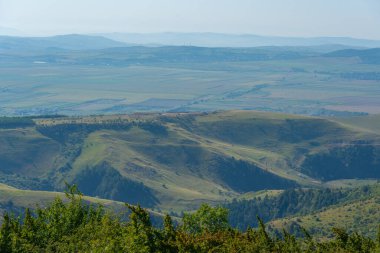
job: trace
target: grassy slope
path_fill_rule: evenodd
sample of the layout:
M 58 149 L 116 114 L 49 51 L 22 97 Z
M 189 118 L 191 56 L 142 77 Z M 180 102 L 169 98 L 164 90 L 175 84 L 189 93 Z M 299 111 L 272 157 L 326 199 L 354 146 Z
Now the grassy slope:
M 297 116 L 284 114 L 270 113 L 264 113 L 248 111 L 231 111 L 233 112 L 220 113 L 205 117 L 198 117 L 195 123 L 191 125 L 191 131 L 200 135 L 208 140 L 220 142 L 228 145 L 223 148 L 231 155 L 235 155 L 240 158 L 249 160 L 274 173 L 283 177 L 295 180 L 306 185 L 318 185 L 320 182 L 294 170 L 301 166 L 306 155 L 328 150 L 333 144 L 343 142 L 347 143 L 358 140 L 366 140 L 379 139 L 374 134 L 358 129 L 354 129 L 318 118 Z
M 21 169 L 20 171 L 12 169 L 11 173 L 20 173 L 27 176 L 40 176 L 53 166 L 54 160 L 59 153 L 60 146 L 55 142 L 43 136 L 31 128 L 26 128 L 24 129 L 0 129 L 0 146 L 5 147 L 0 149 L 0 169 L 5 170 L 6 171 L 9 167 Z
M 168 136 L 160 138 L 138 128 L 134 128 L 126 133 L 120 133 L 111 131 L 93 133 L 87 140 L 81 156 L 76 160 L 74 168 L 79 168 L 86 164 L 106 159 L 119 169 L 123 175 L 143 182 L 153 188 L 162 200 L 161 208 L 174 209 L 206 200 L 211 201 L 219 201 L 238 196 L 238 194 L 222 185 L 211 175 L 191 171 L 191 166 L 183 162 L 187 158 L 186 154 L 177 151 L 185 146 L 195 148 L 197 152 L 191 154 L 193 159 L 198 159 L 205 163 L 210 157 L 209 152 L 220 155 L 245 160 L 282 177 L 291 179 L 305 185 L 319 185 L 319 182 L 296 171 L 289 164 L 292 158 L 299 156 L 299 161 L 293 160 L 297 162 L 302 161 L 303 152 L 318 152 L 324 148 L 324 144 L 331 141 L 335 138 L 344 139 L 349 141 L 364 138 L 368 138 L 369 134 L 358 131 L 354 132 L 344 127 L 320 119 L 282 114 L 239 111 L 232 111 L 201 116 L 197 114 L 193 115 L 189 125 L 182 125 L 188 115 L 179 116 L 179 122 L 173 119 L 167 120 Z M 290 120 L 301 122 L 293 129 L 287 129 L 286 123 Z M 312 128 L 319 132 L 314 136 L 309 136 L 308 130 Z M 137 168 L 128 170 L 125 164 L 135 164 Z M 263 133 L 259 128 L 266 129 Z M 302 127 L 307 129 L 301 132 Z M 285 132 L 280 135 L 279 131 Z
M 15 207 L 28 208 L 34 209 L 37 205 L 41 207 L 49 204 L 53 201 L 58 197 L 62 199 L 66 198 L 65 194 L 61 192 L 41 191 L 23 190 L 3 184 L 0 184 L 0 203 L 7 203 L 12 202 Z M 87 196 L 83 196 L 83 199 L 93 204 L 100 204 L 117 212 L 122 212 L 127 210 L 123 202 L 99 198 Z M 148 209 L 151 214 L 155 216 L 162 216 L 162 213 Z M 1 214 L 1 208 L 0 211 Z
M 91 134 L 85 143 L 81 155 L 74 163 L 74 172 L 87 165 L 92 166 L 106 159 L 125 176 L 144 183 L 155 190 L 162 203 L 161 208 L 177 210 L 179 206 L 186 206 L 191 207 L 203 201 L 220 201 L 237 197 L 238 193 L 227 188 L 214 177 L 193 167 L 208 166 L 207 162 L 215 154 L 228 157 L 233 156 L 237 158 L 247 160 L 261 166 L 260 159 L 279 155 L 252 147 L 236 145 L 199 135 L 172 123 L 167 124 L 169 134 L 163 138 L 159 138 L 139 128 L 135 127 L 127 132 L 101 131 Z M 195 160 L 199 160 L 206 165 L 197 165 Z M 240 116 L 237 112 L 235 120 L 240 120 Z M 184 162 L 189 156 L 192 161 Z M 195 165 L 190 164 L 194 161 Z M 215 116 L 206 116 L 211 118 Z
M 155 152 L 164 151 L 170 147 L 180 149 L 181 145 L 171 139 L 166 139 L 154 144 L 151 144 L 153 138 L 150 134 L 138 128 L 134 128 L 127 132 L 101 131 L 91 134 L 84 144 L 84 148 L 81 155 L 74 163 L 72 173 L 86 166 L 91 166 L 105 160 L 112 164 L 124 176 L 143 183 L 153 189 L 159 197 L 162 204 L 162 208 L 170 209 L 180 205 L 196 205 L 203 201 L 220 201 L 224 199 L 223 194 L 230 194 L 238 196 L 224 187 L 211 180 L 200 178 L 194 173 L 187 171 L 186 167 L 178 160 L 169 165 L 157 161 L 155 157 L 160 156 Z M 146 152 L 149 147 L 152 151 L 150 153 Z
M 334 118 L 330 120 L 332 120 L 340 123 L 348 127 L 359 130 L 360 131 L 366 131 L 372 133 L 380 134 L 380 115 L 378 114 L 373 114 L 375 115 L 360 116 L 352 117 Z
M 284 227 L 289 227 L 292 223 L 296 223 L 321 238 L 328 238 L 333 235 L 332 228 L 336 227 L 343 228 L 351 233 L 355 231 L 368 236 L 375 237 L 378 230 L 380 217 L 380 200 L 379 195 L 370 199 L 354 201 L 354 202 L 336 206 L 311 214 L 296 217 L 286 218 L 269 222 L 268 225 L 279 230 Z
M 333 236 L 332 228 L 342 228 L 351 233 L 358 232 L 364 235 L 374 237 L 376 236 L 380 225 L 380 185 L 378 180 L 377 183 L 372 182 L 372 185 L 362 186 L 358 188 L 354 188 L 348 190 L 348 194 L 343 201 L 337 204 L 317 210 L 312 213 L 301 214 L 272 221 L 267 223 L 271 228 L 278 229 L 287 228 L 291 230 L 295 227 L 294 224 L 304 227 L 308 231 L 319 238 L 328 238 Z
M 223 176 L 223 162 L 232 169 L 235 162 L 230 162 L 231 157 L 242 160 L 260 168 L 263 172 L 294 180 L 303 185 L 310 186 L 322 186 L 319 181 L 302 174 L 295 169 L 302 163 L 305 154 L 316 153 L 326 149 L 331 142 L 337 139 L 347 141 L 377 138 L 375 134 L 341 125 L 322 119 L 273 113 L 265 113 L 250 111 L 231 111 L 207 114 L 166 114 L 162 115 L 142 114 L 51 119 L 38 119 L 36 124 L 53 126 L 58 124 L 67 123 L 73 124 L 80 123 L 95 124 L 103 121 L 120 120 L 127 122 L 149 122 L 156 120 L 166 127 L 166 135 L 157 134 L 137 126 L 127 130 L 98 130 L 89 134 L 80 145 L 80 152 L 71 159 L 65 145 L 42 135 L 33 128 L 0 130 L 0 140 L 7 149 L 2 149 L 1 157 L 18 163 L 10 166 L 15 171 L 22 175 L 49 179 L 56 187 L 63 187 L 63 180 L 71 181 L 86 168 L 94 167 L 104 162 L 108 163 L 124 177 L 139 182 L 150 188 L 159 200 L 157 207 L 169 211 L 179 211 L 194 208 L 204 201 L 217 203 L 234 198 L 252 190 L 240 190 L 232 187 Z M 280 182 L 275 178 L 271 178 L 273 185 L 255 190 L 272 189 Z M 63 172 L 57 169 L 66 163 L 70 162 L 70 168 Z M 264 178 L 268 175 L 259 175 Z
M 14 205 L 19 206 L 33 208 L 38 204 L 42 206 L 51 202 L 57 197 L 64 198 L 65 194 L 61 192 L 42 191 L 24 190 L 9 186 L 5 184 L 0 184 L 0 202 L 4 203 L 10 201 L 12 201 Z M 99 203 L 107 206 L 116 205 L 123 205 L 123 203 L 115 201 L 86 196 L 85 195 L 84 199 L 94 203 Z

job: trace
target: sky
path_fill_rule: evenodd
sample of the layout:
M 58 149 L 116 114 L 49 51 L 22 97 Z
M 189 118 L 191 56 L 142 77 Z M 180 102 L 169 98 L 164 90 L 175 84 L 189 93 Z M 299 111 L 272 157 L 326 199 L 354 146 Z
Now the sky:
M 136 33 L 177 32 L 206 32 L 301 37 L 340 36 L 373 39 L 380 39 L 380 0 L 374 0 L 0 0 L 0 31 L 19 31 L 26 35 L 47 35 L 79 33 L 131 32 Z

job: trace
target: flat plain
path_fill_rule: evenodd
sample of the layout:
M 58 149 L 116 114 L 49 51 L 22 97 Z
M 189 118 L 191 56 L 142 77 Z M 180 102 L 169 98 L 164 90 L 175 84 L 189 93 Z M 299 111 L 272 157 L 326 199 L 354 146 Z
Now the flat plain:
M 123 47 L 106 49 L 70 50 L 55 49 L 43 50 L 0 50 L 0 115 L 30 115 L 53 114 L 78 115 L 127 113 L 135 112 L 196 111 L 229 110 L 234 109 L 249 109 L 313 115 L 357 115 L 368 113 L 380 113 L 380 90 L 379 65 L 360 56 L 362 49 L 355 55 L 341 55 L 334 52 L 315 52 L 311 48 L 273 47 L 237 49 L 231 48 L 163 47 Z

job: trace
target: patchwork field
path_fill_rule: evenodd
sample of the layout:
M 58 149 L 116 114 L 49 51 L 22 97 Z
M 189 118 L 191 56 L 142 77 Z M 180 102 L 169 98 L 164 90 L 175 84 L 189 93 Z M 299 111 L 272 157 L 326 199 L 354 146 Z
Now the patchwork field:
M 327 54 L 303 48 L 248 48 L 244 49 L 181 47 L 133 47 L 79 50 L 58 49 L 48 48 L 44 50 L 31 47 L 29 50 L 8 48 L 0 49 L 0 115 L 31 115 L 54 114 L 77 115 L 126 113 L 136 112 L 203 111 L 241 109 L 250 109 L 312 115 L 352 115 L 367 113 L 380 113 L 379 65 L 363 56 L 366 50 L 358 51 L 357 55 Z M 376 57 L 372 51 L 367 53 Z

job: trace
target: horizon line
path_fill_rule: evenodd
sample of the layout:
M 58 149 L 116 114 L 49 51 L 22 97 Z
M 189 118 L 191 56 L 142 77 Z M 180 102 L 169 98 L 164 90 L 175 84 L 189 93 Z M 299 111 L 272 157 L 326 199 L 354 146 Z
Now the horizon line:
M 278 38 L 301 39 L 324 39 L 328 38 L 343 39 L 352 39 L 374 41 L 380 41 L 380 39 L 370 38 L 365 37 L 345 36 L 334 35 L 330 36 L 326 35 L 304 36 L 294 36 L 272 35 L 267 35 L 252 33 L 246 33 L 218 32 L 214 32 L 210 31 L 204 32 L 198 32 L 194 31 L 190 32 L 180 31 L 173 31 L 151 32 L 124 32 L 120 31 L 102 32 L 78 32 L 58 33 L 46 34 L 30 33 L 26 33 L 22 31 L 16 31 L 20 34 L 0 33 L 0 36 L 17 37 L 26 37 L 24 38 L 32 37 L 36 37 L 43 38 L 59 36 L 75 35 L 94 36 L 100 36 L 108 34 L 131 34 L 140 35 L 177 34 L 204 34 L 223 35 L 240 37 L 247 36 L 251 36 L 273 38 Z M 0 27 L 0 29 L 14 29 L 12 28 L 4 27 Z

